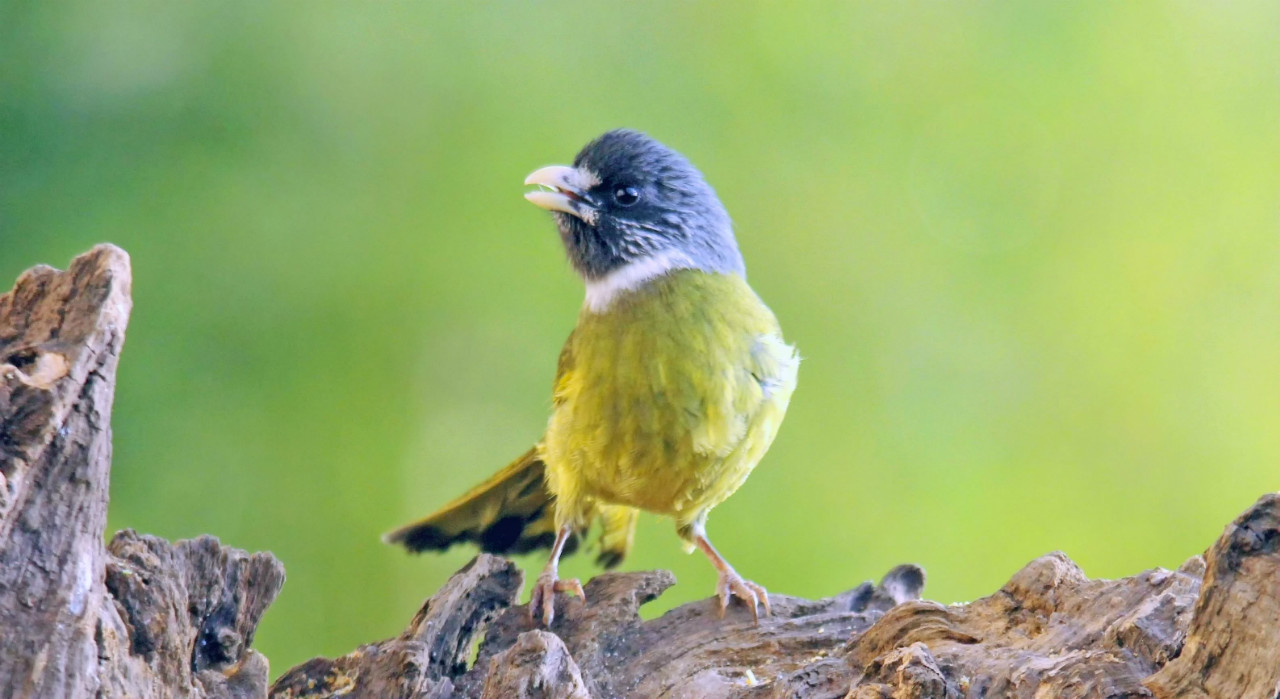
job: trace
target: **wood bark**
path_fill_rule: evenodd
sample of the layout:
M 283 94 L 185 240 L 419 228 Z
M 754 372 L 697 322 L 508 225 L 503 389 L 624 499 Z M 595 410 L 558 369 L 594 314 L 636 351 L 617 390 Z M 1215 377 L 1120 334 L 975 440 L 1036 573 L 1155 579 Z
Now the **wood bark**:
M 647 622 L 638 611 L 675 582 L 668 571 L 601 574 L 586 585 L 587 602 L 560 597 L 556 624 L 541 629 L 518 602 L 524 575 L 509 560 L 479 555 L 427 601 L 403 633 L 336 658 L 316 658 L 287 671 L 268 688 L 268 661 L 251 648 L 255 627 L 283 584 L 284 570 L 270 554 L 246 554 L 208 537 L 172 543 L 124 530 L 103 546 L 110 460 L 110 412 L 115 374 L 130 306 L 128 257 L 116 247 L 101 246 L 74 260 L 66 273 L 40 266 L 22 275 L 13 291 L 0 297 L 0 697 L 253 697 L 532 698 L 691 697 L 872 699 L 916 697 L 1204 697 L 1280 699 L 1280 494 L 1266 494 L 1234 521 L 1208 550 L 1174 570 L 1156 569 L 1118 580 L 1091 580 L 1064 554 L 1052 553 L 1033 561 L 990 596 L 950 607 L 922 599 L 925 571 L 909 564 L 833 597 L 816 601 L 771 594 L 774 614 L 755 624 L 740 605 L 720 619 L 712 599 L 689 603 Z

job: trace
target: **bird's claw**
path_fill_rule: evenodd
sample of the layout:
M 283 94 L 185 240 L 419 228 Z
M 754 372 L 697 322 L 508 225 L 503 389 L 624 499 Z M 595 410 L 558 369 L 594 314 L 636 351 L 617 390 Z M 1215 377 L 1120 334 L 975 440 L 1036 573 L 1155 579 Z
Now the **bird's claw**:
M 554 602 L 556 592 L 564 592 L 575 594 L 585 602 L 585 594 L 579 579 L 560 580 L 555 573 L 545 572 L 538 577 L 533 586 L 529 606 L 529 612 L 531 619 L 536 619 L 540 608 L 542 621 L 545 627 L 550 627 L 555 617 Z
M 759 607 L 763 606 L 766 617 L 772 613 L 767 591 L 760 585 L 744 578 L 731 569 L 720 573 L 717 589 L 717 594 L 719 601 L 719 613 L 720 619 L 724 617 L 731 598 L 735 596 L 751 607 L 754 621 L 758 623 L 759 619 Z

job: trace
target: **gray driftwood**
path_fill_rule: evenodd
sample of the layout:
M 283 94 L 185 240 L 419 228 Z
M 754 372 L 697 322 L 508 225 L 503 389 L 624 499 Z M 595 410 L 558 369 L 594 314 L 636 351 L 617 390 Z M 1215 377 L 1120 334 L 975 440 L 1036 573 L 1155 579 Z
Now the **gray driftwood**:
M 251 555 L 221 546 L 212 536 L 173 544 L 125 530 L 104 547 L 111 450 L 110 418 L 116 371 L 131 305 L 129 259 L 122 250 L 101 245 L 73 261 L 67 272 L 39 266 L 23 274 L 12 291 L 0 297 L 0 697 L 261 697 L 269 679 L 266 658 L 249 649 L 256 624 L 283 584 L 283 567 L 268 554 Z
M 272 697 L 443 697 L 524 698 L 689 697 L 872 699 L 978 697 L 1070 698 L 1171 697 L 1274 699 L 1280 693 L 1280 495 L 1270 493 L 1237 519 L 1204 557 L 1194 556 L 1176 570 L 1157 569 L 1119 580 L 1090 580 L 1065 554 L 1052 553 L 1031 562 L 993 595 L 965 604 L 947 606 L 919 599 L 925 576 L 917 566 L 898 566 L 876 586 L 866 583 L 839 596 L 816 601 L 771 594 L 774 614 L 755 625 L 742 607 L 719 620 L 711 599 L 687 604 L 651 621 L 642 621 L 637 609 L 675 582 L 663 571 L 599 575 L 586 585 L 588 604 L 570 601 L 549 630 L 539 630 L 517 600 L 523 578 L 510 562 L 486 554 L 478 557 L 431 598 L 408 629 L 397 638 L 363 647 L 337 660 L 316 659 L 288 671 L 272 687 Z M 479 641 L 478 657 L 468 668 L 465 650 Z
M 1280 494 L 1267 494 L 1232 523 L 1209 550 L 1172 571 L 1157 569 L 1119 580 L 1090 580 L 1062 553 L 1035 559 L 994 594 L 971 603 L 947 606 L 923 600 L 924 570 L 907 564 L 838 596 L 816 601 L 771 595 L 774 614 L 755 625 L 739 605 L 720 620 L 710 599 L 688 604 L 643 622 L 637 610 L 675 582 L 663 571 L 599 575 L 586 586 L 588 602 L 560 600 L 561 612 L 551 629 L 536 628 L 518 603 L 524 575 L 506 559 L 480 555 L 429 599 L 402 634 L 335 659 L 316 658 L 286 672 L 268 689 L 267 660 L 250 648 L 256 624 L 283 584 L 283 568 L 268 554 L 245 554 L 208 537 L 172 544 L 125 530 L 103 547 L 110 455 L 110 403 L 130 303 L 128 258 L 117 248 L 102 246 L 75 260 L 67 272 L 35 267 L 0 302 L 0 697 L 289 697 L 488 698 L 737 697 L 746 698 L 1147 697 L 1280 698 Z

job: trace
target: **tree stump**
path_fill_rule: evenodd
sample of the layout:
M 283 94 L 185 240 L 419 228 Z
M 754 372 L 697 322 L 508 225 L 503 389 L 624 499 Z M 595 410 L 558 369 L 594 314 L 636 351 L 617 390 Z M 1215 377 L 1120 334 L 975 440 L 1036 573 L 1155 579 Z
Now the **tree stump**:
M 42 266 L 25 272 L 10 293 L 0 296 L 0 697 L 261 697 L 266 693 L 268 661 L 250 648 L 256 624 L 283 584 L 284 569 L 270 554 L 249 554 L 222 546 L 212 536 L 173 544 L 125 530 L 104 547 L 111 452 L 110 418 L 116 371 L 131 305 L 129 259 L 122 250 L 105 244 L 74 260 L 66 273 Z
M 690 603 L 645 622 L 638 609 L 675 582 L 667 571 L 602 574 L 586 584 L 587 602 L 563 600 L 555 625 L 541 629 L 517 603 L 524 576 L 509 560 L 478 556 L 427 601 L 403 633 L 335 659 L 317 658 L 287 671 L 268 689 L 268 661 L 251 648 L 255 627 L 283 584 L 284 569 L 270 554 L 246 554 L 208 537 L 173 544 L 126 530 L 103 546 L 110 462 L 110 413 L 115 374 L 130 306 L 128 257 L 116 247 L 100 246 L 73 261 L 67 272 L 33 267 L 0 302 L 0 697 L 254 697 L 527 698 L 698 697 L 867 699 L 953 697 L 1191 697 L 1280 699 L 1280 494 L 1267 494 L 1235 520 L 1211 548 L 1173 571 L 1157 569 L 1119 580 L 1090 580 L 1061 552 L 1033 560 L 994 595 L 950 607 L 923 600 L 924 570 L 908 564 L 834 597 L 814 601 L 772 594 L 773 615 L 756 622 L 736 605 L 723 620 L 713 599 Z

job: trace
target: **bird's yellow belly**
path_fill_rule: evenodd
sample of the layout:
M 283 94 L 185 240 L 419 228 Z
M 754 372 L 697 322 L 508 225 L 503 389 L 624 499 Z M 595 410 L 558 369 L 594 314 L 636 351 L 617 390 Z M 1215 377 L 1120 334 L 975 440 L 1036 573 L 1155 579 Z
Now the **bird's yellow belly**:
M 694 518 L 718 504 L 738 489 L 758 463 L 774 437 L 779 420 L 770 425 L 759 425 L 759 429 L 750 431 L 738 448 L 724 456 L 710 456 L 677 449 L 673 451 L 637 449 L 629 457 L 615 458 L 613 454 L 583 452 L 582 487 L 585 494 L 606 503 L 624 505 L 674 517 L 679 520 Z M 634 433 L 614 435 L 618 441 L 632 443 L 667 436 Z
M 782 377 L 761 377 L 760 337 L 777 337 L 774 318 L 743 282 L 734 278 L 724 290 L 699 279 L 692 289 L 677 288 L 603 315 L 583 314 L 571 343 L 573 364 L 557 387 L 557 404 L 543 444 L 550 488 L 572 513 L 566 519 L 579 520 L 589 515 L 591 502 L 624 505 L 675 517 L 678 523 L 692 522 L 734 492 L 764 455 L 780 426 L 794 382 L 794 363 L 784 368 Z M 785 352 L 793 362 L 792 350 L 778 341 L 766 351 Z

